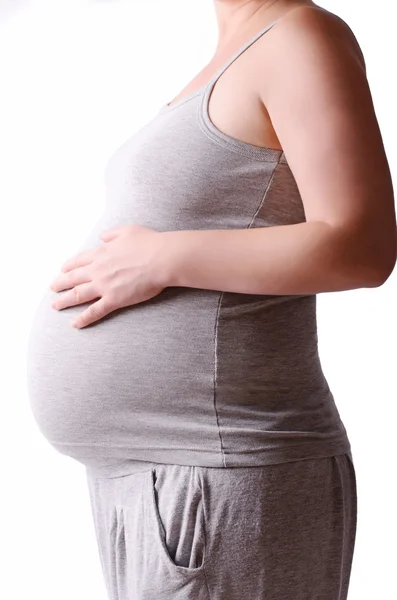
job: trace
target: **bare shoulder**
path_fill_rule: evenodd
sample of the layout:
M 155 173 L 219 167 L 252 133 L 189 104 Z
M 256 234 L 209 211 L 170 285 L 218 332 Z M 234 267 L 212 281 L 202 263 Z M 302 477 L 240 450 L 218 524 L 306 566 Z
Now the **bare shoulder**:
M 272 45 L 278 46 L 282 54 L 294 52 L 303 46 L 310 51 L 332 51 L 339 55 L 347 54 L 356 59 L 365 71 L 365 59 L 359 43 L 354 33 L 348 24 L 339 16 L 321 7 L 301 6 L 290 11 L 276 23 L 273 28 Z
M 291 103 L 294 103 L 293 111 L 299 110 L 306 115 L 309 108 L 330 116 L 329 110 L 355 114 L 358 108 L 363 116 L 363 123 L 373 109 L 370 90 L 367 78 L 364 58 L 359 44 L 352 30 L 342 18 L 320 7 L 302 6 L 291 10 L 278 20 L 269 33 L 267 51 L 256 53 L 256 68 L 265 75 L 257 78 L 258 90 L 263 103 L 267 108 L 279 111 L 284 105 L 284 110 L 291 111 Z M 312 122 L 315 115 L 311 112 Z

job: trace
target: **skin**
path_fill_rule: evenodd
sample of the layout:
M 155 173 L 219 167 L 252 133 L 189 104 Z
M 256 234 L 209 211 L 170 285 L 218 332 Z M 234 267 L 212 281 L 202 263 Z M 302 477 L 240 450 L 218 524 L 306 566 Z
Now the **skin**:
M 210 116 L 215 125 L 227 134 L 255 145 L 283 149 L 300 191 L 307 222 L 292 225 L 238 230 L 192 230 L 159 232 L 134 223 L 103 232 L 101 238 L 105 243 L 91 250 L 81 252 L 66 262 L 50 288 L 54 291 L 70 290 L 52 305 L 56 310 L 95 300 L 71 325 L 83 328 L 119 308 L 136 304 L 154 297 L 167 287 L 176 286 L 250 294 L 310 294 L 380 286 L 388 279 L 395 266 L 397 254 L 396 218 L 391 177 L 365 71 L 365 62 L 355 37 L 343 21 L 311 2 L 272 0 L 214 0 L 219 30 L 219 41 L 214 57 L 173 102 L 205 84 L 225 61 L 261 28 L 281 17 L 278 23 L 232 64 L 217 82 L 211 97 Z

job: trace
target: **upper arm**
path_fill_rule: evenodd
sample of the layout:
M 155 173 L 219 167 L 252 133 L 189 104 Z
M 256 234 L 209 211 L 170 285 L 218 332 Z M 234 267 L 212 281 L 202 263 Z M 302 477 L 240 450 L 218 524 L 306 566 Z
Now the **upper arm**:
M 356 39 L 343 21 L 326 11 L 307 8 L 294 10 L 275 25 L 271 43 L 272 55 L 266 62 L 266 76 L 261 83 L 261 95 L 300 191 L 307 220 L 325 221 L 350 233 L 355 244 L 359 242 L 383 265 L 393 268 L 396 255 L 396 224 L 392 181 L 365 71 L 365 64 Z

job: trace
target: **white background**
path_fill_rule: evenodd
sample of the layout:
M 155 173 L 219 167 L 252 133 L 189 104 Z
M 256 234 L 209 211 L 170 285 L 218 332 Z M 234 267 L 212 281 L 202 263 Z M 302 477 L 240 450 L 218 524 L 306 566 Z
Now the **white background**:
M 38 431 L 30 412 L 25 382 L 25 349 L 32 316 L 42 294 L 59 270 L 61 263 L 74 254 L 104 209 L 103 169 L 110 154 L 180 91 L 211 57 L 218 38 L 212 0 L 189 1 L 75 0 L 0 0 L 0 95 L 1 299 L 1 379 L 0 430 L 1 472 L 0 597 L 9 600 L 36 598 L 43 600 L 106 600 L 92 523 L 83 465 L 54 451 Z M 358 531 L 348 600 L 397 599 L 396 577 L 396 408 L 397 272 L 381 288 L 318 295 L 318 324 L 323 367 L 351 441 L 358 483 L 359 503 Z M 395 57 L 397 53 L 396 26 L 391 1 L 323 0 L 322 5 L 344 18 L 354 31 L 365 54 L 374 101 L 394 178 L 397 172 Z

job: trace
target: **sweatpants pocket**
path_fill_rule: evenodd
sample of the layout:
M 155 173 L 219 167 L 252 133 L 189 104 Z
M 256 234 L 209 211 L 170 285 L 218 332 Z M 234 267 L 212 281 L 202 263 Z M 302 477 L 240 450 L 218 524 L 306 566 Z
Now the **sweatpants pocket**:
M 203 492 L 195 467 L 181 467 L 177 465 L 170 465 L 166 468 L 158 467 L 151 470 L 146 484 L 147 503 L 149 523 L 152 528 L 157 549 L 162 559 L 172 571 L 185 575 L 196 575 L 203 571 L 205 560 L 206 548 L 205 523 L 203 501 Z
M 135 488 L 135 492 L 140 491 L 140 498 L 132 503 L 123 502 L 126 551 L 126 558 L 124 562 L 126 573 L 126 588 L 128 592 L 125 597 L 119 594 L 118 600 L 209 600 L 208 588 L 204 570 L 205 560 L 205 545 L 204 514 L 201 488 L 197 485 L 195 467 L 182 467 L 178 465 L 162 465 L 142 474 L 143 478 Z
M 113 588 L 115 596 L 109 596 L 115 600 L 209 600 L 208 590 L 204 567 L 205 550 L 204 517 L 201 490 L 190 476 L 189 470 L 196 468 L 168 465 L 159 465 L 147 471 L 128 476 L 118 478 L 115 482 L 116 491 L 110 499 L 111 509 L 116 503 L 117 511 L 116 523 L 112 520 L 111 528 L 115 529 L 116 539 L 112 538 L 110 553 L 104 559 L 114 564 Z M 101 520 L 108 521 L 109 515 L 107 509 Z M 187 520 L 192 525 L 186 528 Z

